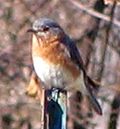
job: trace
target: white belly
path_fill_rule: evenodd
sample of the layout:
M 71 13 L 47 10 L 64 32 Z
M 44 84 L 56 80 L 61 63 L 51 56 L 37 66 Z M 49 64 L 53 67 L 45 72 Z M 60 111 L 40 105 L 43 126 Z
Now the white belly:
M 41 80 L 43 83 L 45 87 L 45 88 L 50 89 L 51 87 L 62 88 L 66 89 L 67 90 L 77 90 L 81 91 L 82 88 L 82 91 L 86 90 L 83 79 L 83 74 L 81 74 L 75 81 L 72 75 L 71 77 L 71 74 L 65 69 L 61 67 L 60 66 L 60 65 L 47 64 L 47 62 L 45 62 L 42 58 L 38 57 L 34 57 L 33 60 L 33 62 L 34 68 L 38 76 Z
M 66 71 L 65 70 L 65 69 L 60 67 L 60 65 L 47 64 L 42 58 L 38 57 L 34 57 L 33 60 L 34 68 L 38 76 L 44 84 L 45 84 L 46 88 L 57 87 L 62 88 L 66 86 L 64 85 L 66 85 L 72 81 L 73 80 L 69 80 L 72 79 L 70 75 L 67 74 L 70 74 Z

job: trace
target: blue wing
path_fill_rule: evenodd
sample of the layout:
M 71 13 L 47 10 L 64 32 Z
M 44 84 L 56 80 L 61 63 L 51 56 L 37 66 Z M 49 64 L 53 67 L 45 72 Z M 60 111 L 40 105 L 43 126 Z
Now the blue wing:
M 79 68 L 83 70 L 85 73 L 85 70 L 82 58 L 81 57 L 77 47 L 76 46 L 75 42 L 67 36 L 66 37 L 64 42 L 66 47 L 67 47 L 70 54 L 71 59 L 77 64 Z
M 80 52 L 79 52 L 77 47 L 73 40 L 71 39 L 66 35 L 62 42 L 63 42 L 63 43 L 67 48 L 69 52 L 71 60 L 79 67 L 79 69 L 83 71 L 84 75 L 84 79 L 86 87 L 86 88 L 88 91 L 88 95 L 93 107 L 97 113 L 101 115 L 102 114 L 102 110 L 97 100 L 96 101 L 96 97 L 95 97 L 93 89 L 96 87 L 98 88 L 100 86 L 94 82 L 89 76 L 87 76 L 84 65 L 83 61 L 80 55 Z

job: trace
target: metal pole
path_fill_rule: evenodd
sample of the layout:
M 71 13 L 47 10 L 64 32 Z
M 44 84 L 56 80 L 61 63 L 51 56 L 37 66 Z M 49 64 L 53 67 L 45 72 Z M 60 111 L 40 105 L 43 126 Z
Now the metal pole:
M 67 114 L 67 95 L 66 91 L 65 91 L 58 89 L 52 89 L 50 90 L 45 90 L 43 96 L 44 94 L 44 99 L 43 101 L 45 102 L 42 102 L 44 105 L 42 109 L 42 120 L 44 124 L 44 126 L 42 126 L 42 129 L 65 129 L 67 128 L 66 124 L 67 126 L 66 122 Z

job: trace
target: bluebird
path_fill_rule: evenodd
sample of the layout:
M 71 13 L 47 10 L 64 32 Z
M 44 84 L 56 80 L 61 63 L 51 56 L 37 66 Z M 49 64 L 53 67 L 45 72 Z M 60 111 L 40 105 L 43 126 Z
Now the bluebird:
M 80 53 L 75 43 L 65 32 L 58 23 L 51 19 L 47 18 L 40 18 L 33 23 L 33 25 L 32 29 L 29 29 L 28 32 L 32 32 L 32 55 L 33 65 L 36 73 L 45 89 L 57 88 L 72 92 L 80 91 L 82 94 L 88 96 L 89 99 L 92 106 L 97 113 L 101 115 L 102 114 L 102 110 L 96 98 L 94 90 L 97 86 L 98 84 L 90 78 L 87 74 L 84 66 L 83 61 L 80 55 Z

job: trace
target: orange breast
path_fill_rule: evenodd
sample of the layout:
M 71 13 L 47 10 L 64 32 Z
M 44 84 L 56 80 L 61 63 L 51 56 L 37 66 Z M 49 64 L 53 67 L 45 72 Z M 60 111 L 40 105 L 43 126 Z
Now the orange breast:
M 60 66 L 65 68 L 66 69 L 73 75 L 74 79 L 75 79 L 80 75 L 80 71 L 76 64 L 74 64 L 74 63 L 70 58 L 68 54 L 67 54 L 65 50 L 65 46 L 60 43 L 58 42 L 60 41 L 57 41 L 49 43 L 50 42 L 39 44 L 38 40 L 40 39 L 35 38 L 37 37 L 33 35 L 32 44 L 32 55 L 34 59 L 34 56 L 42 57 L 45 61 L 51 64 L 51 63 L 55 65 L 60 65 Z

